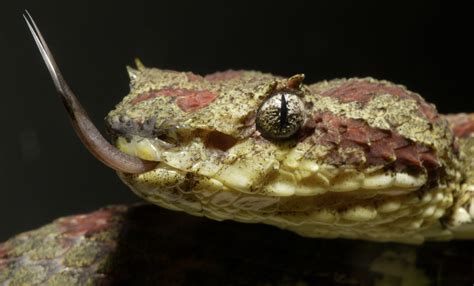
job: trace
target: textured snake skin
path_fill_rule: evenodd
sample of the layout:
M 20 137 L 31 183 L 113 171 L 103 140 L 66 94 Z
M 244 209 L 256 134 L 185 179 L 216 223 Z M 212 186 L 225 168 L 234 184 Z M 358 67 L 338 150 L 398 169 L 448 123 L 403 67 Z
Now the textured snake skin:
M 459 226 L 470 223 L 474 214 L 472 208 L 471 160 L 469 154 L 472 141 L 469 115 L 446 117 L 438 113 L 434 105 L 428 103 L 419 95 L 391 82 L 365 78 L 340 79 L 308 85 L 301 84 L 302 74 L 287 79 L 254 71 L 227 71 L 206 76 L 144 67 L 139 64 L 137 70 L 130 69 L 131 91 L 108 116 L 106 121 L 118 148 L 124 152 L 142 159 L 160 162 L 154 170 L 138 174 L 119 173 L 120 177 L 136 193 L 148 201 L 166 208 L 215 219 L 268 224 L 293 231 L 305 237 L 348 238 L 409 243 L 421 243 L 426 240 L 447 240 L 473 233 L 468 229 Z M 283 93 L 290 93 L 300 101 L 303 109 L 299 111 L 304 123 L 294 137 L 281 141 L 264 136 L 255 123 L 259 108 L 277 94 L 277 102 Z
M 317 285 L 470 285 L 474 279 L 472 241 L 430 242 L 418 246 L 388 243 L 377 243 L 354 240 L 342 240 L 308 239 L 267 226 L 213 221 L 164 210 L 152 205 L 141 205 L 131 207 L 119 206 L 109 207 L 87 214 L 62 218 L 36 230 L 18 235 L 0 245 L 0 285 Z

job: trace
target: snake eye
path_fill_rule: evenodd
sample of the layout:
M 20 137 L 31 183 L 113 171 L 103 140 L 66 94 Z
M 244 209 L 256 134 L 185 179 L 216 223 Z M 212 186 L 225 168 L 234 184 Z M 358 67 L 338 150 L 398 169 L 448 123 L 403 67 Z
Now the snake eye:
M 256 123 L 257 130 L 267 139 L 281 140 L 289 138 L 295 134 L 300 128 L 304 120 L 303 108 L 303 104 L 300 98 L 295 94 L 285 91 L 280 91 L 273 95 L 263 102 L 257 112 Z

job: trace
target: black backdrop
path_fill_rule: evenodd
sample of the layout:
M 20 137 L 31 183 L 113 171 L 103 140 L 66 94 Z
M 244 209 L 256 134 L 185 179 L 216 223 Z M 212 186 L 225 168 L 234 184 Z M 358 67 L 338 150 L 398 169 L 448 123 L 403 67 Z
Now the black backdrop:
M 435 103 L 442 113 L 474 110 L 470 88 L 472 44 L 468 43 L 473 34 L 467 7 L 441 6 L 440 1 L 381 2 L 343 1 L 322 2 L 318 1 L 209 1 L 128 1 L 123 4 L 101 1 L 3 1 L 0 5 L 0 109 L 0 242 L 15 233 L 41 225 L 59 216 L 92 210 L 103 205 L 139 201 L 119 180 L 113 172 L 100 164 L 82 147 L 71 129 L 46 69 L 21 17 L 22 10 L 28 8 L 40 27 L 71 86 L 100 127 L 104 116 L 127 93 L 129 81 L 124 67 L 138 57 L 147 65 L 176 70 L 189 70 L 202 74 L 228 69 L 254 69 L 287 76 L 297 73 L 306 73 L 307 82 L 350 76 L 373 76 L 403 84 Z

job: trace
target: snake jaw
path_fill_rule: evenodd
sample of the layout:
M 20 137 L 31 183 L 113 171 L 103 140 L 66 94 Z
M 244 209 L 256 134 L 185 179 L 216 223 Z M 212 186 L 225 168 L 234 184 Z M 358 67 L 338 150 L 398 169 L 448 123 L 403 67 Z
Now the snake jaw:
M 44 61 L 50 73 L 56 88 L 67 111 L 75 131 L 86 148 L 101 162 L 115 170 L 128 173 L 142 173 L 154 169 L 157 162 L 152 162 L 133 157 L 121 152 L 107 141 L 93 124 L 88 115 L 64 79 L 43 37 L 28 11 L 25 11 L 24 17 L 29 29 L 32 34 Z

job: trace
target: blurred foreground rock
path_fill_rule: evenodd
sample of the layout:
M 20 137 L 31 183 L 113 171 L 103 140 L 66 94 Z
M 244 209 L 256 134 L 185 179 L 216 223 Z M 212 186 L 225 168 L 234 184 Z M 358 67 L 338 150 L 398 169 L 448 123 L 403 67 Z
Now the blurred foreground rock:
M 61 218 L 39 229 L 18 235 L 4 243 L 0 243 L 0 285 L 23 285 L 36 284 L 59 285 L 313 285 L 471 285 L 474 281 L 474 241 L 432 242 L 419 246 L 359 241 L 306 239 L 285 231 L 265 225 L 252 225 L 233 222 L 217 222 L 180 213 L 164 210 L 152 205 L 112 206 L 87 214 Z

